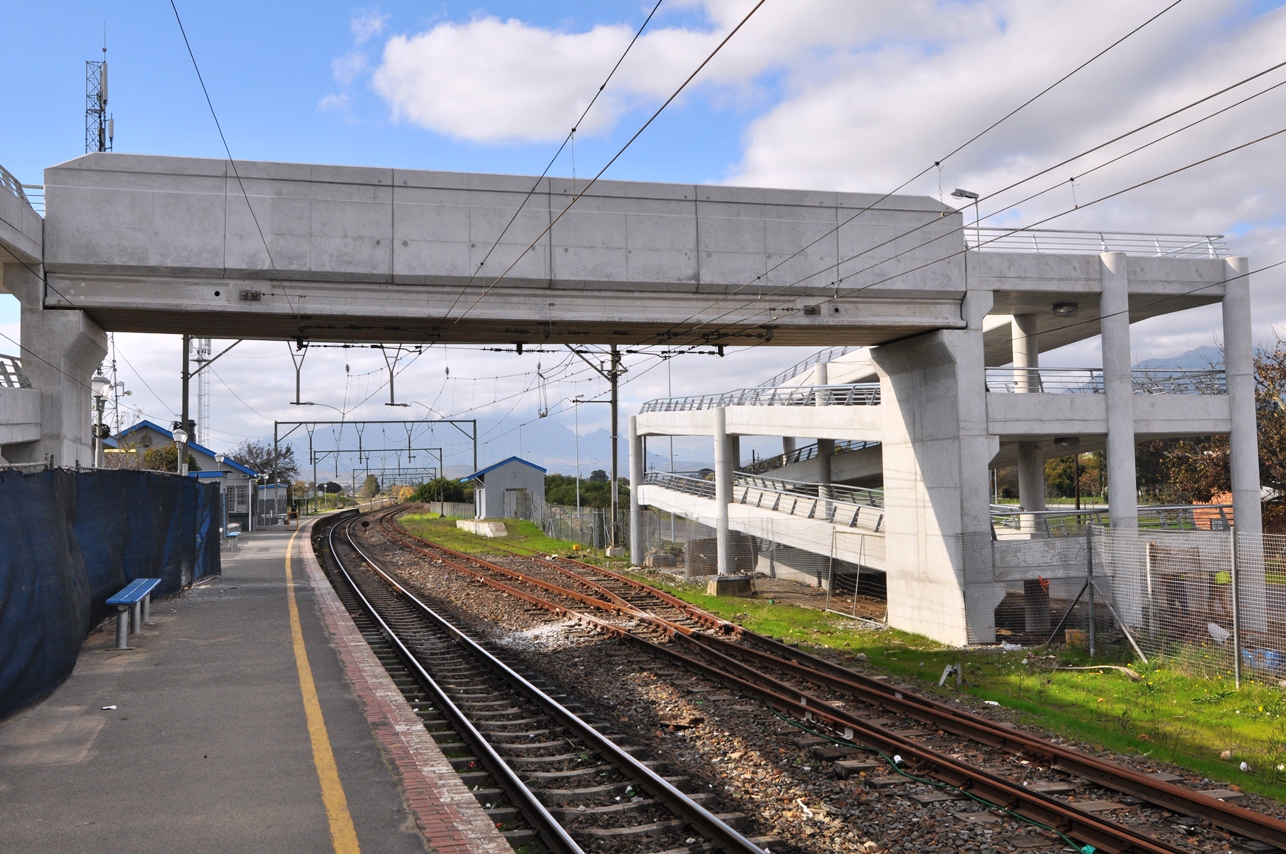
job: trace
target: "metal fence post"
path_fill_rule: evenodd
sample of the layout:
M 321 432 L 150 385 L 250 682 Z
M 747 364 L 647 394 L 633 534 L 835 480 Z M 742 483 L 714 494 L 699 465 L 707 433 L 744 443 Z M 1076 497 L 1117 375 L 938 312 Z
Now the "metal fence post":
M 1230 544 L 1230 576 L 1232 620 L 1232 632 L 1234 667 L 1233 666 L 1235 688 L 1240 689 L 1241 673 L 1241 643 L 1238 586 L 1238 565 L 1236 531 L 1234 527 L 1229 529 Z
M 1096 633 L 1094 604 L 1095 600 L 1095 586 L 1093 582 L 1093 572 L 1094 568 L 1093 555 L 1093 545 L 1092 526 L 1086 526 L 1086 549 L 1088 590 L 1088 642 L 1090 659 L 1094 658 L 1096 653 Z

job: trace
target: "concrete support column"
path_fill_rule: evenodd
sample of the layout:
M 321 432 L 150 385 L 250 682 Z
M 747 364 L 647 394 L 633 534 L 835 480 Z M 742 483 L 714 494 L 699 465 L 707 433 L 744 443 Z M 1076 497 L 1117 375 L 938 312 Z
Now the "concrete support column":
M 1266 630 L 1266 577 L 1258 535 L 1262 535 L 1262 517 L 1255 392 L 1254 355 L 1249 288 L 1249 261 L 1243 257 L 1228 258 L 1225 270 L 1225 294 L 1222 304 L 1225 372 L 1232 429 L 1229 436 L 1231 486 L 1233 498 L 1233 522 L 1239 544 L 1238 587 L 1242 631 L 1261 632 Z
M 1022 511 L 1037 512 L 1046 509 L 1045 498 L 1044 464 L 1041 443 L 1037 441 L 1023 441 L 1018 443 L 1018 469 L 1020 504 Z
M 24 372 L 41 395 L 41 437 L 39 441 L 5 446 L 5 457 L 12 462 L 40 462 L 49 456 L 57 466 L 93 465 L 92 433 L 93 411 L 90 379 L 107 352 L 107 338 L 101 328 L 79 310 L 45 310 L 43 306 L 44 287 L 40 277 L 21 265 L 7 264 L 2 267 L 4 288 L 21 302 L 21 361 Z
M 1038 393 L 1042 391 L 1039 366 L 1038 318 L 1036 314 L 1015 314 L 1011 326 L 1013 361 L 1017 393 Z M 1019 503 L 1022 510 L 1035 513 L 1046 509 L 1045 495 L 1044 462 L 1040 442 L 1019 442 L 1017 469 L 1019 485 Z M 1038 517 L 1025 515 L 1019 517 L 1023 531 L 1036 532 L 1039 526 Z
M 1137 530 L 1138 517 L 1129 314 L 1127 256 L 1120 252 L 1101 253 L 1101 278 L 1102 290 L 1100 306 L 1103 371 L 1107 414 L 1107 435 L 1106 439 L 1108 504 L 1111 529 L 1116 532 Z
M 819 495 L 825 498 L 832 498 L 832 490 L 833 476 L 832 471 L 835 443 L 834 439 L 817 439 L 817 448 Z
M 1248 534 L 1262 533 L 1261 497 L 1255 398 L 1254 345 L 1252 334 L 1248 258 L 1228 258 L 1225 270 L 1225 294 L 1222 304 L 1225 372 L 1232 429 L 1229 437 L 1233 506 L 1233 519 L 1236 530 Z
M 729 574 L 732 563 L 729 540 L 729 505 L 732 495 L 732 473 L 733 467 L 730 460 L 730 445 L 726 431 L 726 411 L 722 406 L 712 411 L 712 433 L 714 452 L 716 523 L 717 572 L 720 576 Z
M 797 446 L 795 437 L 782 437 L 783 455 L 788 455 L 794 452 Z
M 629 504 L 630 520 L 630 561 L 635 566 L 642 565 L 644 557 L 643 529 L 641 508 L 639 497 L 644 475 L 644 459 L 643 440 L 637 429 L 637 416 L 630 416 L 628 425 L 629 435 L 629 472 L 630 494 Z
M 995 578 L 987 469 L 999 450 L 999 438 L 988 433 L 982 325 L 993 304 L 991 292 L 969 290 L 961 306 L 968 328 L 933 332 L 874 348 L 871 355 L 881 382 L 883 433 L 882 452 L 884 479 L 887 583 L 889 624 L 921 633 L 948 644 L 995 642 L 995 609 L 1005 595 L 1005 586 Z
M 1016 390 L 1021 393 L 1033 393 L 1041 391 L 1039 367 L 1038 319 L 1036 314 L 1015 314 L 1011 326 L 1013 361 L 1015 370 Z

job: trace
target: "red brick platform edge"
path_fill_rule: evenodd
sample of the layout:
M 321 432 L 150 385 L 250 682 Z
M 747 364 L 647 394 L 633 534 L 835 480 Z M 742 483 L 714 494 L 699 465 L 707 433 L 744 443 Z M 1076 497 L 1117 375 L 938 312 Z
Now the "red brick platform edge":
M 315 520 L 310 520 L 301 527 L 299 552 L 332 644 L 340 658 L 346 676 L 363 705 L 374 735 L 398 773 L 407 804 L 431 847 L 440 854 L 512 854 L 512 848 L 459 777 L 367 644 L 321 569 L 312 548 L 311 531 Z

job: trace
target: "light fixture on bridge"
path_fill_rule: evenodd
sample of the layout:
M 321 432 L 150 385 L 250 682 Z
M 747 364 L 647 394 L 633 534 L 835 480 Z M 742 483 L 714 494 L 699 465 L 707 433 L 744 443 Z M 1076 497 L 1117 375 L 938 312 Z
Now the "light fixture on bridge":
M 1073 317 L 1077 315 L 1078 309 L 1078 304 L 1074 302 L 1060 302 L 1053 305 L 1053 314 L 1057 317 Z
M 1079 437 L 1075 436 L 1066 436 L 1062 437 L 1054 437 L 1054 446 L 1060 449 L 1067 450 L 1078 448 L 1080 443 Z
M 957 188 L 950 194 L 954 197 L 976 201 L 981 197 L 978 193 Z

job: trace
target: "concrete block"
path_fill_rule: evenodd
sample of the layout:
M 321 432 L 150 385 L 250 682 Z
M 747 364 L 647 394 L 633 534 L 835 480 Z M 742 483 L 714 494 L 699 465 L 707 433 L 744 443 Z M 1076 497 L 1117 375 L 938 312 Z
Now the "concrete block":
M 753 592 L 750 577 L 739 575 L 712 576 L 707 582 L 707 594 L 717 596 L 748 596 Z
M 477 535 L 491 538 L 507 536 L 507 530 L 504 522 L 489 520 L 467 520 L 461 519 L 456 522 L 458 528 Z

